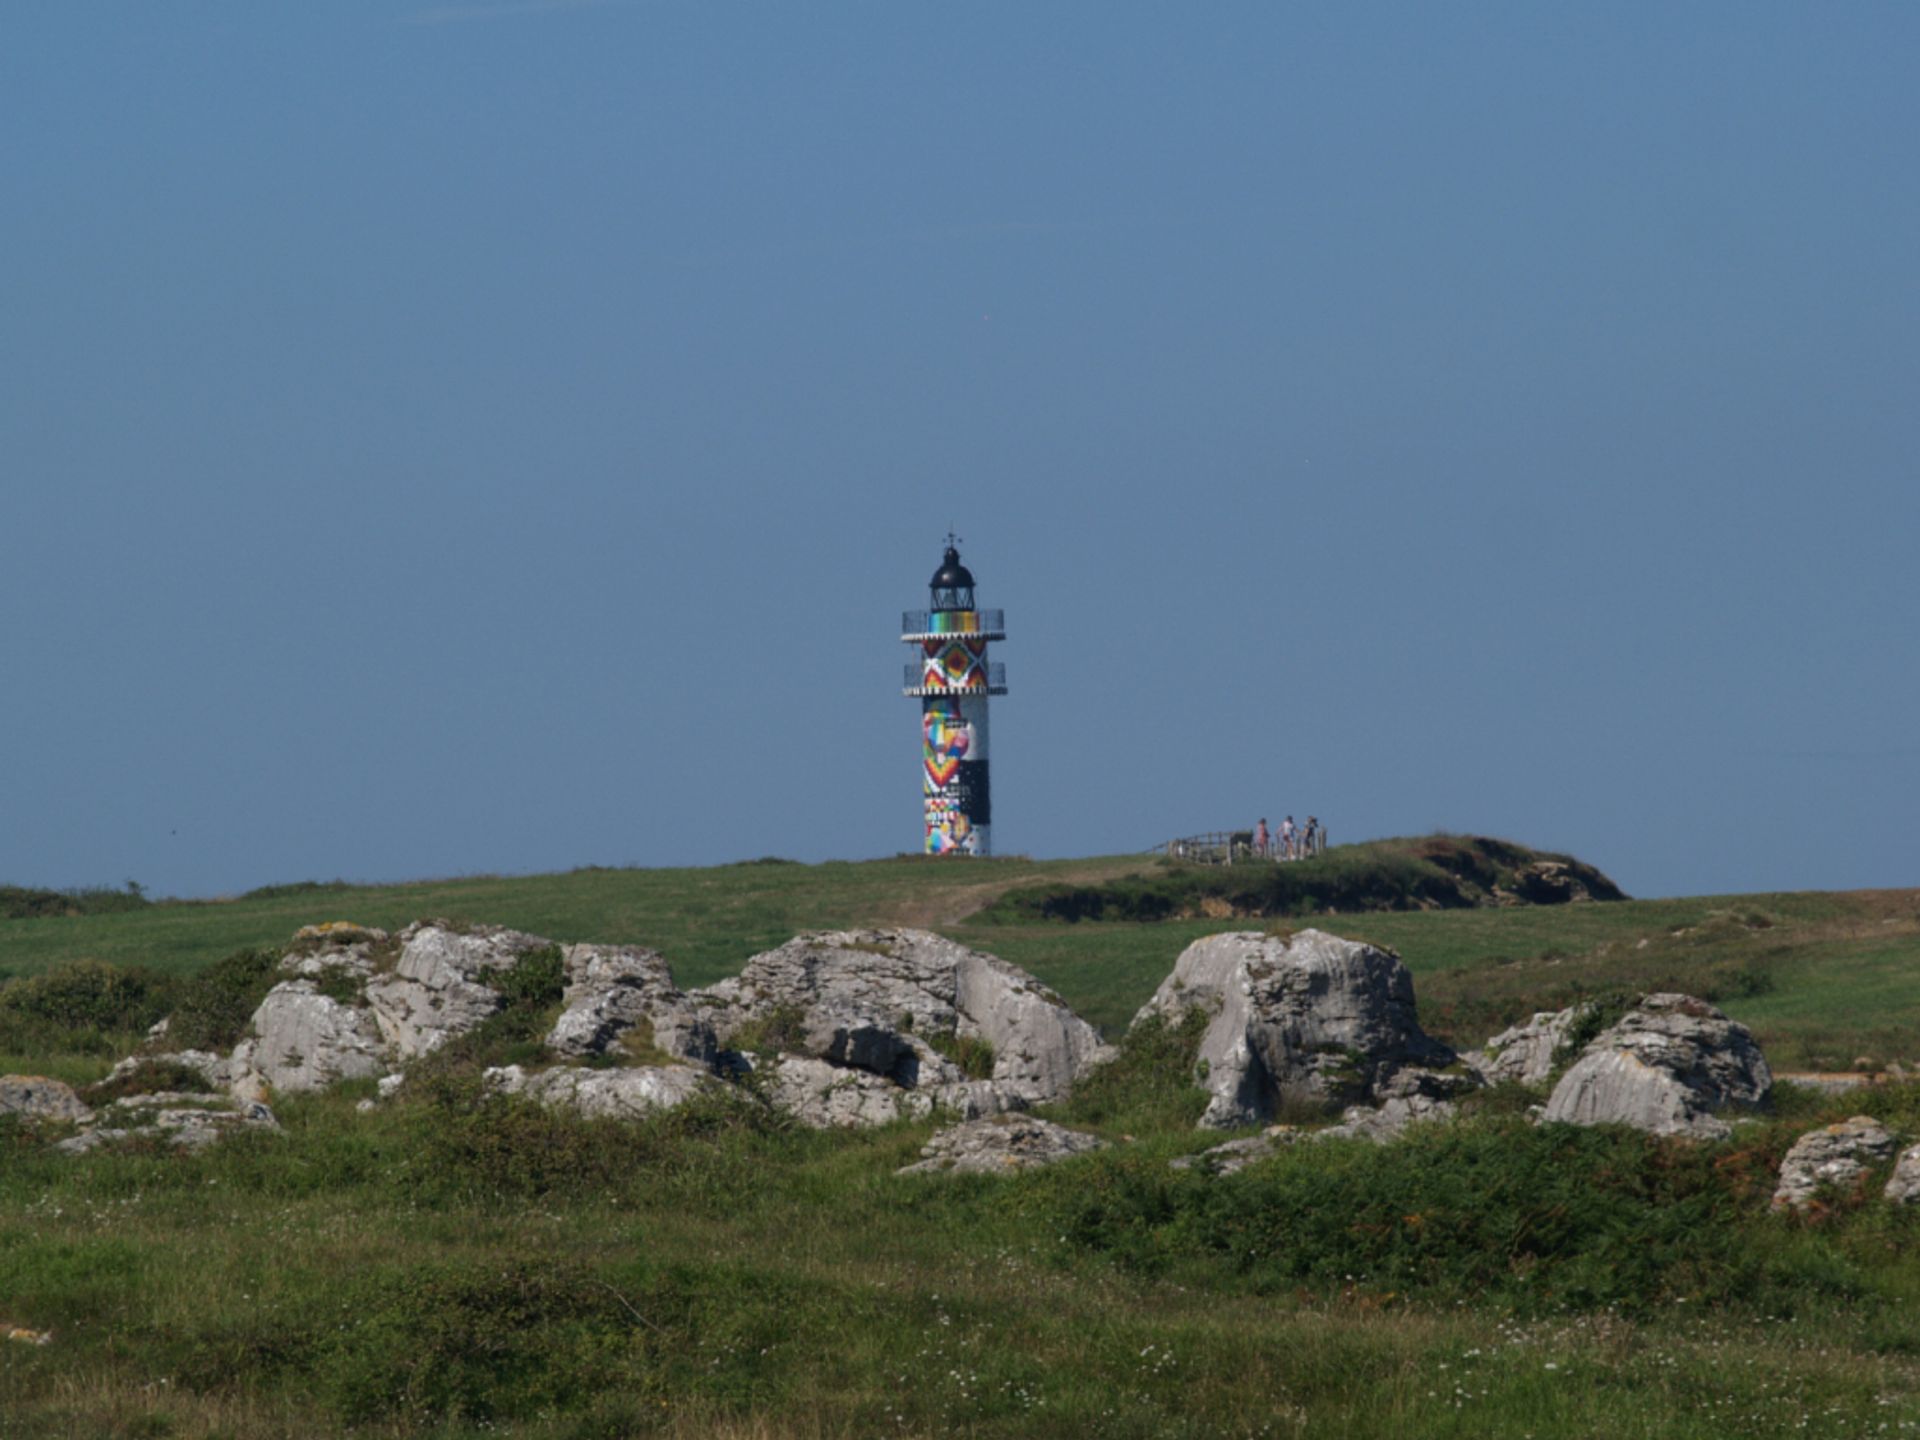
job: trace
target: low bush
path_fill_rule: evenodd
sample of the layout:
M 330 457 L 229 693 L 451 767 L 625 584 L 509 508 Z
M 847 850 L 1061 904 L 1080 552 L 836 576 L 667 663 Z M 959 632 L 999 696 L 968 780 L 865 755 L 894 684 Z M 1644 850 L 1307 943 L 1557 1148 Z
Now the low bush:
M 1151 1154 L 1107 1152 L 1065 1177 L 1043 1174 L 1024 1183 L 1068 1244 L 1148 1275 L 1195 1263 L 1256 1292 L 1357 1288 L 1442 1302 L 1491 1298 L 1522 1311 L 1648 1308 L 1674 1302 L 1744 1303 L 1777 1308 L 1812 1286 L 1823 1296 L 1847 1296 L 1869 1284 L 1870 1267 L 1833 1244 L 1810 1248 L 1781 1237 L 1765 1215 L 1765 1200 L 1710 1148 L 1614 1128 L 1536 1127 L 1519 1116 L 1490 1115 L 1453 1126 L 1417 1130 L 1393 1145 L 1347 1142 L 1301 1145 L 1228 1177 L 1173 1171 Z
M 242 1038 L 252 1015 L 277 979 L 278 952 L 252 947 L 234 952 L 181 981 L 168 1025 L 167 1044 L 174 1049 L 228 1050 Z
M 1080 1079 L 1060 1112 L 1070 1122 L 1130 1131 L 1191 1130 L 1206 1106 L 1207 1093 L 1195 1083 L 1194 1069 L 1199 1042 L 1209 1021 L 1204 1014 L 1194 1010 L 1179 1025 L 1170 1025 L 1156 1015 L 1131 1028 L 1119 1043 L 1117 1057 Z
M 179 985 L 177 978 L 142 968 L 125 968 L 85 959 L 66 962 L 40 974 L 8 982 L 0 991 L 0 1052 L 103 1055 L 126 1053 L 169 1008 Z

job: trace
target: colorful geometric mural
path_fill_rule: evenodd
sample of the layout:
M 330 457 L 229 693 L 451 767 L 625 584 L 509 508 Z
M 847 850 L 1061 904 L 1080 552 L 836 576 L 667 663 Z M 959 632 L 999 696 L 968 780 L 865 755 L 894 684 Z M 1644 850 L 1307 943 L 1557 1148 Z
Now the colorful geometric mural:
M 926 794 L 933 795 L 954 781 L 961 762 L 967 758 L 972 739 L 969 729 L 955 708 L 930 700 L 930 707 L 923 715 L 925 782 Z
M 979 628 L 977 611 L 966 610 L 962 611 L 932 611 L 929 616 L 929 632 L 941 635 L 968 634 L 976 632 Z
M 950 697 L 930 696 L 923 700 L 923 787 L 926 853 L 934 854 L 986 854 L 991 816 L 987 746 L 985 695 Z
M 955 639 L 948 640 L 929 640 L 921 642 L 923 650 L 924 688 L 954 691 L 980 690 L 988 687 L 988 676 L 985 662 L 987 642 L 982 639 Z

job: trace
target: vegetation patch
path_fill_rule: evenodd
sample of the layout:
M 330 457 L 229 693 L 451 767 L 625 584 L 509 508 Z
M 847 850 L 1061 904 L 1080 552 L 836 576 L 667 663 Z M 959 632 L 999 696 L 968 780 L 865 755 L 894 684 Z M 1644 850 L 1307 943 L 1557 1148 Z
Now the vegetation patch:
M 933 1031 L 921 1036 L 932 1049 L 957 1066 L 971 1079 L 992 1079 L 996 1060 L 994 1048 L 984 1037 L 976 1035 L 962 1035 L 955 1031 Z
M 788 1005 L 775 1007 L 738 1027 L 727 1043 L 731 1050 L 766 1057 L 802 1050 L 805 1013 L 801 1007 Z
M 127 1097 L 167 1092 L 210 1095 L 212 1088 L 200 1071 L 175 1060 L 143 1060 L 118 1077 L 98 1082 L 80 1092 L 88 1104 L 97 1108 Z
M 1204 916 L 1295 917 L 1317 914 L 1468 908 L 1501 905 L 1560 903 L 1575 893 L 1595 900 L 1623 900 L 1623 893 L 1597 869 L 1571 858 L 1485 837 L 1431 836 L 1335 848 L 1313 859 L 1283 863 L 1257 860 L 1231 866 L 1190 864 L 1161 858 L 1152 870 L 1093 884 L 1022 887 L 1005 893 L 978 918 L 989 922 L 1012 923 L 1035 920 L 1151 922 Z
M 228 1050 L 240 1041 L 255 1010 L 278 979 L 279 953 L 265 948 L 247 948 L 230 954 L 181 981 L 169 1018 L 166 1042 L 173 1049 Z
M 0 885 L 0 919 L 38 919 L 110 914 L 143 909 L 153 904 L 138 883 L 129 881 L 125 888 L 91 887 L 59 890 Z
M 143 968 L 123 968 L 93 960 L 73 960 L 40 974 L 8 982 L 0 991 L 0 1051 L 14 1054 L 57 1053 L 108 1055 L 128 1053 L 169 1009 L 178 979 Z

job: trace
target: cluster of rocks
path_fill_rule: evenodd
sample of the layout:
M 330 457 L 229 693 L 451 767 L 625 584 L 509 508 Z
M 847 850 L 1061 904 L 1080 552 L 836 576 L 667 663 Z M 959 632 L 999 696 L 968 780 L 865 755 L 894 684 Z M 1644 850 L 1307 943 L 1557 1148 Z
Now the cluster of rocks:
M 215 1091 L 183 1091 L 160 1088 L 123 1095 L 96 1107 L 88 1105 L 69 1084 L 40 1076 L 0 1076 L 0 1114 L 15 1114 L 30 1121 L 74 1128 L 74 1133 L 56 1142 L 55 1149 L 77 1155 L 105 1144 L 128 1140 L 149 1140 L 195 1150 L 239 1131 L 276 1130 L 279 1124 L 267 1105 Z M 146 1068 L 146 1061 L 122 1062 L 108 1079 L 110 1084 Z
M 554 943 L 514 930 L 420 922 L 394 933 L 339 923 L 302 930 L 232 1053 L 165 1049 L 165 1023 L 94 1092 L 116 1097 L 93 1107 L 57 1080 L 0 1076 L 0 1109 L 70 1128 L 59 1148 L 76 1152 L 134 1137 L 194 1148 L 235 1132 L 277 1128 L 267 1098 L 370 1079 L 383 1097 L 405 1083 L 406 1067 L 470 1033 L 507 1007 L 529 964 L 559 968 L 562 1008 L 542 1042 L 547 1063 L 486 1069 L 491 1088 L 590 1116 L 632 1119 L 675 1107 L 734 1082 L 808 1127 L 866 1127 L 943 1113 L 955 1118 L 902 1173 L 1000 1173 L 1084 1154 L 1106 1142 L 1021 1112 L 1065 1098 L 1076 1081 L 1113 1055 L 1094 1030 L 1030 975 L 998 959 L 917 929 L 808 933 L 752 959 L 735 978 L 682 992 L 661 956 L 641 947 Z M 1201 1129 L 1262 1129 L 1174 1163 L 1225 1175 L 1305 1140 L 1397 1138 L 1412 1123 L 1444 1121 L 1467 1092 L 1501 1082 L 1552 1089 L 1535 1113 L 1540 1123 L 1621 1124 L 1662 1135 L 1712 1139 L 1731 1133 L 1724 1113 L 1766 1105 L 1773 1079 L 1750 1033 L 1709 1004 L 1680 994 L 1649 994 L 1603 1026 L 1591 1006 L 1539 1014 L 1462 1056 L 1420 1028 L 1409 971 L 1392 952 L 1309 929 L 1292 934 L 1224 933 L 1193 942 L 1132 1025 L 1192 1026 L 1199 1037 L 1192 1076 L 1207 1096 Z M 1784 1160 L 1775 1205 L 1802 1210 L 1828 1189 L 1857 1188 L 1900 1147 L 1880 1123 L 1859 1117 L 1803 1136 Z M 1920 1196 L 1920 1144 L 1898 1155 L 1885 1194 L 1902 1204 Z
M 1732 1133 L 1718 1111 L 1764 1108 L 1774 1083 L 1767 1062 L 1748 1030 L 1705 1001 L 1679 994 L 1659 993 L 1644 996 L 1569 1058 L 1565 1053 L 1580 1022 L 1595 1015 L 1590 1005 L 1534 1015 L 1530 1021 L 1493 1037 L 1482 1050 L 1463 1058 L 1487 1083 L 1543 1084 L 1553 1078 L 1561 1060 L 1570 1060 L 1558 1077 L 1540 1119 L 1577 1124 L 1623 1124 L 1652 1133 L 1714 1140 Z
M 663 958 L 647 948 L 554 943 L 516 930 L 422 922 L 395 933 L 337 923 L 302 930 L 280 964 L 281 977 L 256 1008 L 245 1037 L 230 1054 L 166 1050 L 164 1021 L 145 1052 L 118 1065 L 102 1088 L 122 1097 L 97 1113 L 58 1081 L 14 1076 L 0 1082 L 0 1109 L 79 1127 L 63 1148 L 84 1149 L 130 1136 L 163 1134 L 181 1145 L 199 1145 L 235 1128 L 273 1126 L 268 1096 L 317 1091 L 348 1080 L 375 1080 L 383 1097 L 404 1083 L 407 1067 L 479 1027 L 506 1007 L 515 972 L 531 960 L 557 955 L 564 984 L 560 1013 L 543 1041 L 551 1065 L 490 1067 L 484 1077 L 494 1089 L 593 1116 L 633 1118 L 677 1106 L 735 1079 L 804 1126 L 871 1126 L 942 1111 L 969 1120 L 1063 1099 L 1077 1076 L 1108 1055 L 1096 1031 L 1025 971 L 927 932 L 905 929 L 810 933 L 751 960 L 738 976 L 702 990 L 681 992 Z M 205 1093 L 162 1088 L 138 1094 L 142 1077 L 197 1076 Z

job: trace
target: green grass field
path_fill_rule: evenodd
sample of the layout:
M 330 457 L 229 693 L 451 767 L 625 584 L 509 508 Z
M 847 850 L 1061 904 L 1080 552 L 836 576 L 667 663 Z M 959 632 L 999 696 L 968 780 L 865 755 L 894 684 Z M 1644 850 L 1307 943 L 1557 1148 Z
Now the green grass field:
M 1798 1220 L 1768 1213 L 1773 1167 L 1796 1133 L 1866 1107 L 1920 1140 L 1920 1088 L 1892 1085 L 1829 1100 L 1784 1093 L 1776 1114 L 1708 1147 L 1528 1125 L 1514 1097 L 1491 1093 L 1462 1123 L 1389 1146 L 1316 1145 L 1219 1181 L 1171 1170 L 1165 1162 L 1220 1138 L 1190 1128 L 1199 1107 L 1171 1038 L 1142 1039 L 1059 1112 L 1113 1146 L 1067 1168 L 1003 1178 L 897 1178 L 933 1125 L 852 1134 L 799 1133 L 744 1106 L 716 1104 L 637 1125 L 582 1122 L 479 1096 L 457 1072 L 363 1115 L 364 1086 L 278 1104 L 283 1134 L 235 1140 L 202 1155 L 53 1156 L 18 1126 L 0 1125 L 0 1326 L 53 1332 L 46 1347 L 0 1338 L 0 1436 L 941 1436 L 1870 1436 L 1920 1433 L 1920 1219 L 1849 1194 Z M 1112 857 L 1080 861 L 754 863 L 704 870 L 611 871 L 320 890 L 0 923 L 0 969 L 21 980 L 85 958 L 183 975 L 244 947 L 282 945 L 298 925 L 338 918 L 388 926 L 435 915 L 511 925 L 555 938 L 651 944 L 694 986 L 806 928 L 922 924 L 1026 966 L 1115 1035 L 1195 935 L 1270 923 L 1228 917 L 1133 923 L 991 922 L 980 913 L 1013 886 L 1112 882 L 1148 862 Z M 1920 891 L 1753 896 L 1288 918 L 1395 947 L 1412 967 L 1428 1027 L 1464 1045 L 1535 1009 L 1623 989 L 1678 988 L 1708 995 L 1755 1028 L 1778 1069 L 1920 1057 Z M 53 1047 L 0 1059 L 0 1068 L 98 1076 L 113 1054 Z

